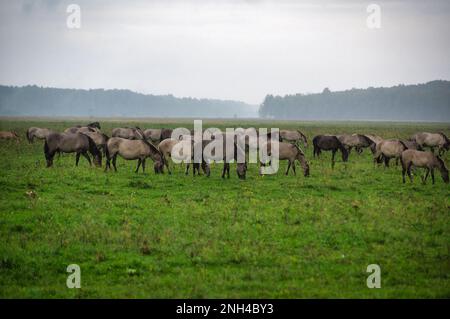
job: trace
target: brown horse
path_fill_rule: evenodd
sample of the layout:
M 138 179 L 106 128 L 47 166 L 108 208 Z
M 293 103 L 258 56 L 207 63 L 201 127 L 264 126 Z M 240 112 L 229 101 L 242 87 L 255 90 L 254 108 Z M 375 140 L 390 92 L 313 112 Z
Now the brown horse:
M 434 154 L 434 149 L 436 146 L 439 150 L 439 155 L 442 155 L 446 151 L 450 149 L 450 141 L 447 136 L 443 133 L 439 132 L 440 133 L 436 133 L 420 132 L 422 133 L 417 133 L 412 136 L 410 140 L 416 141 L 419 146 L 424 147 L 429 147 Z
M 34 138 L 40 139 L 43 140 L 50 134 L 55 132 L 47 128 L 30 127 L 27 131 L 26 134 L 27 139 L 30 144 L 34 142 Z
M 142 130 L 138 127 L 132 128 L 124 127 L 126 128 L 114 128 L 112 131 L 112 137 L 116 137 L 133 140 L 143 140 L 144 138 L 144 134 Z
M 405 173 L 407 173 L 412 183 L 411 166 L 424 168 L 427 170 L 425 177 L 421 179 L 424 185 L 428 176 L 431 172 L 432 183 L 435 184 L 434 169 L 438 168 L 445 183 L 449 184 L 449 175 L 448 170 L 445 166 L 444 162 L 439 157 L 435 155 L 431 152 L 427 152 L 414 150 L 406 150 L 401 154 L 402 170 L 402 179 L 405 184 Z
M 55 153 L 76 153 L 76 166 L 78 166 L 79 159 L 81 154 L 87 159 L 90 165 L 92 165 L 88 152 L 93 156 L 95 166 L 101 166 L 101 159 L 102 161 L 101 153 L 98 149 L 95 143 L 89 136 L 79 133 L 72 134 L 62 133 L 51 133 L 45 138 L 44 151 L 47 162 L 47 167 L 51 167 L 53 164 L 53 160 Z
M 150 157 L 154 162 L 154 170 L 156 174 L 163 173 L 164 162 L 162 153 L 152 144 L 145 140 L 133 140 L 117 137 L 113 137 L 108 140 L 106 150 L 106 156 L 107 160 L 105 170 L 111 169 L 110 165 L 111 159 L 115 171 L 117 171 L 116 164 L 116 159 L 118 155 L 127 160 L 138 160 L 138 165 L 135 172 L 137 173 L 142 163 L 142 171 L 145 172 L 145 164 L 146 158 Z
M 15 139 L 13 140 L 19 141 L 19 135 L 14 131 L 0 131 L 0 139 L 5 139 L 9 140 L 10 139 Z
M 297 145 L 289 143 L 281 142 L 279 144 L 279 160 L 288 160 L 288 166 L 285 175 L 288 175 L 289 170 L 292 166 L 292 170 L 295 176 L 296 174 L 295 160 L 298 160 L 303 168 L 303 172 L 305 177 L 309 176 L 309 171 L 310 169 L 305 156 L 301 149 Z M 272 156 L 271 151 L 272 147 L 270 141 L 262 147 L 266 147 L 267 151 L 267 156 Z M 260 165 L 265 167 L 264 159 L 260 159 Z
M 322 150 L 328 151 L 332 150 L 332 168 L 334 168 L 335 162 L 335 155 L 338 150 L 341 151 L 343 163 L 348 161 L 348 152 L 344 145 L 339 140 L 336 136 L 332 135 L 318 135 L 313 138 L 314 151 L 313 152 L 315 158 L 316 154 L 318 158 Z
M 370 138 L 364 135 L 358 134 L 343 134 L 341 135 L 337 135 L 337 137 L 341 142 L 346 148 L 347 148 L 349 155 L 353 147 L 354 147 L 358 154 L 362 153 L 364 148 L 371 147 L 374 143 Z
M 280 142 L 285 141 L 293 143 L 299 145 L 300 141 L 302 141 L 304 145 L 305 148 L 307 148 L 308 144 L 306 135 L 304 134 L 299 130 L 280 130 L 279 133 L 279 140 Z
M 150 140 L 155 143 L 158 143 L 166 139 L 171 138 L 171 137 L 173 130 L 171 129 L 167 129 L 161 128 L 163 129 L 145 129 L 143 133 L 146 139 Z
M 402 152 L 408 149 L 404 142 L 396 139 L 390 140 L 384 140 L 376 145 L 376 150 L 374 154 L 374 162 L 381 163 L 382 159 L 384 160 L 385 167 L 389 167 L 389 163 L 390 159 L 394 158 L 398 160 L 401 156 Z

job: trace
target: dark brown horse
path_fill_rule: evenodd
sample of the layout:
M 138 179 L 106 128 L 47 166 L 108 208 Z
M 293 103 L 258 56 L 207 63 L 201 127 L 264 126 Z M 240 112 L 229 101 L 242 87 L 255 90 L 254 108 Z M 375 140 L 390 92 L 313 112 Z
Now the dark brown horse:
M 335 155 L 338 150 L 340 150 L 342 154 L 342 158 L 343 162 L 348 162 L 348 152 L 344 145 L 340 141 L 336 136 L 332 135 L 318 135 L 313 138 L 313 145 L 314 147 L 313 154 L 315 158 L 316 154 L 318 158 L 322 150 L 328 151 L 332 151 L 332 168 L 334 168 L 335 160 Z
M 101 166 L 102 156 L 94 141 L 88 136 L 80 133 L 71 134 L 63 133 L 51 133 L 45 138 L 44 151 L 47 162 L 47 167 L 51 167 L 53 164 L 53 158 L 56 153 L 76 153 L 76 166 L 78 166 L 79 159 L 81 154 L 87 159 L 90 165 L 92 165 L 88 152 L 92 155 L 96 166 Z

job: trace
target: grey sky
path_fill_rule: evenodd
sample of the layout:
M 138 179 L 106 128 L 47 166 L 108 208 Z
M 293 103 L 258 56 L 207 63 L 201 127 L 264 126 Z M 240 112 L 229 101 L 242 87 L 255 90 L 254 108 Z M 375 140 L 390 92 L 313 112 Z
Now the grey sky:
M 205 1 L 172 1 L 168 0 L 140 1 L 0 1 L 0 84 L 19 85 L 35 84 L 44 86 L 78 88 L 123 88 L 145 93 L 241 100 L 258 105 L 267 93 L 276 94 L 319 92 L 328 87 L 334 91 L 355 87 L 384 86 L 417 83 L 438 79 L 450 79 L 450 1 L 358 1 L 354 0 L 334 1 Z M 82 29 L 67 29 L 66 24 L 66 8 L 71 2 L 81 5 Z M 371 2 L 381 5 L 381 29 L 370 29 L 366 27 L 367 7 Z

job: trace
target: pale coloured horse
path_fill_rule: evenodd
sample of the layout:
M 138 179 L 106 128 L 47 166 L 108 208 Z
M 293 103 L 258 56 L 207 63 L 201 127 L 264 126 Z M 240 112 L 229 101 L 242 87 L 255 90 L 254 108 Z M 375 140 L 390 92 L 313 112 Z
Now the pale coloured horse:
M 434 169 L 438 169 L 445 183 L 449 184 L 449 177 L 448 170 L 445 166 L 443 160 L 438 157 L 431 152 L 418 151 L 410 149 L 404 151 L 401 156 L 402 168 L 402 179 L 405 184 L 405 173 L 407 173 L 409 177 L 411 182 L 413 180 L 411 172 L 411 167 L 418 167 L 426 169 L 426 174 L 424 178 L 422 177 L 423 184 L 425 184 L 428 176 L 431 172 L 432 183 L 435 184 Z

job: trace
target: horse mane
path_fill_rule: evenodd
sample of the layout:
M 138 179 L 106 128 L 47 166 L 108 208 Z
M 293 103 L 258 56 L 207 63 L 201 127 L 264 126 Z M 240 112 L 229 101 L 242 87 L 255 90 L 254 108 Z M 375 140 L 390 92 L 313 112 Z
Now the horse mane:
M 450 141 L 448 137 L 442 132 L 438 132 L 438 134 L 442 136 L 446 142 L 447 143 L 449 143 L 450 145 Z
M 358 138 L 359 137 L 363 139 L 367 142 L 368 142 L 369 146 L 371 144 L 377 144 L 374 141 L 365 135 L 361 134 L 358 134 Z
M 161 156 L 162 160 L 164 157 L 161 151 L 153 144 L 144 138 L 144 139 L 141 140 L 145 143 L 143 144 L 145 144 L 152 150 L 156 153 L 157 153 Z
M 101 156 L 101 153 L 98 148 L 93 139 L 89 136 L 85 134 L 81 133 L 79 133 L 85 136 L 88 140 L 89 144 L 89 151 L 90 151 L 92 155 L 97 156 Z
M 402 144 L 406 151 L 407 148 L 408 149 L 407 145 L 402 141 L 400 140 L 396 140 L 401 144 Z
M 441 168 L 445 168 L 446 169 L 444 161 L 437 155 L 436 156 L 435 155 L 436 159 L 441 166 Z
M 299 130 L 296 131 L 303 137 L 303 138 L 305 142 L 307 142 L 307 138 L 306 135 Z

